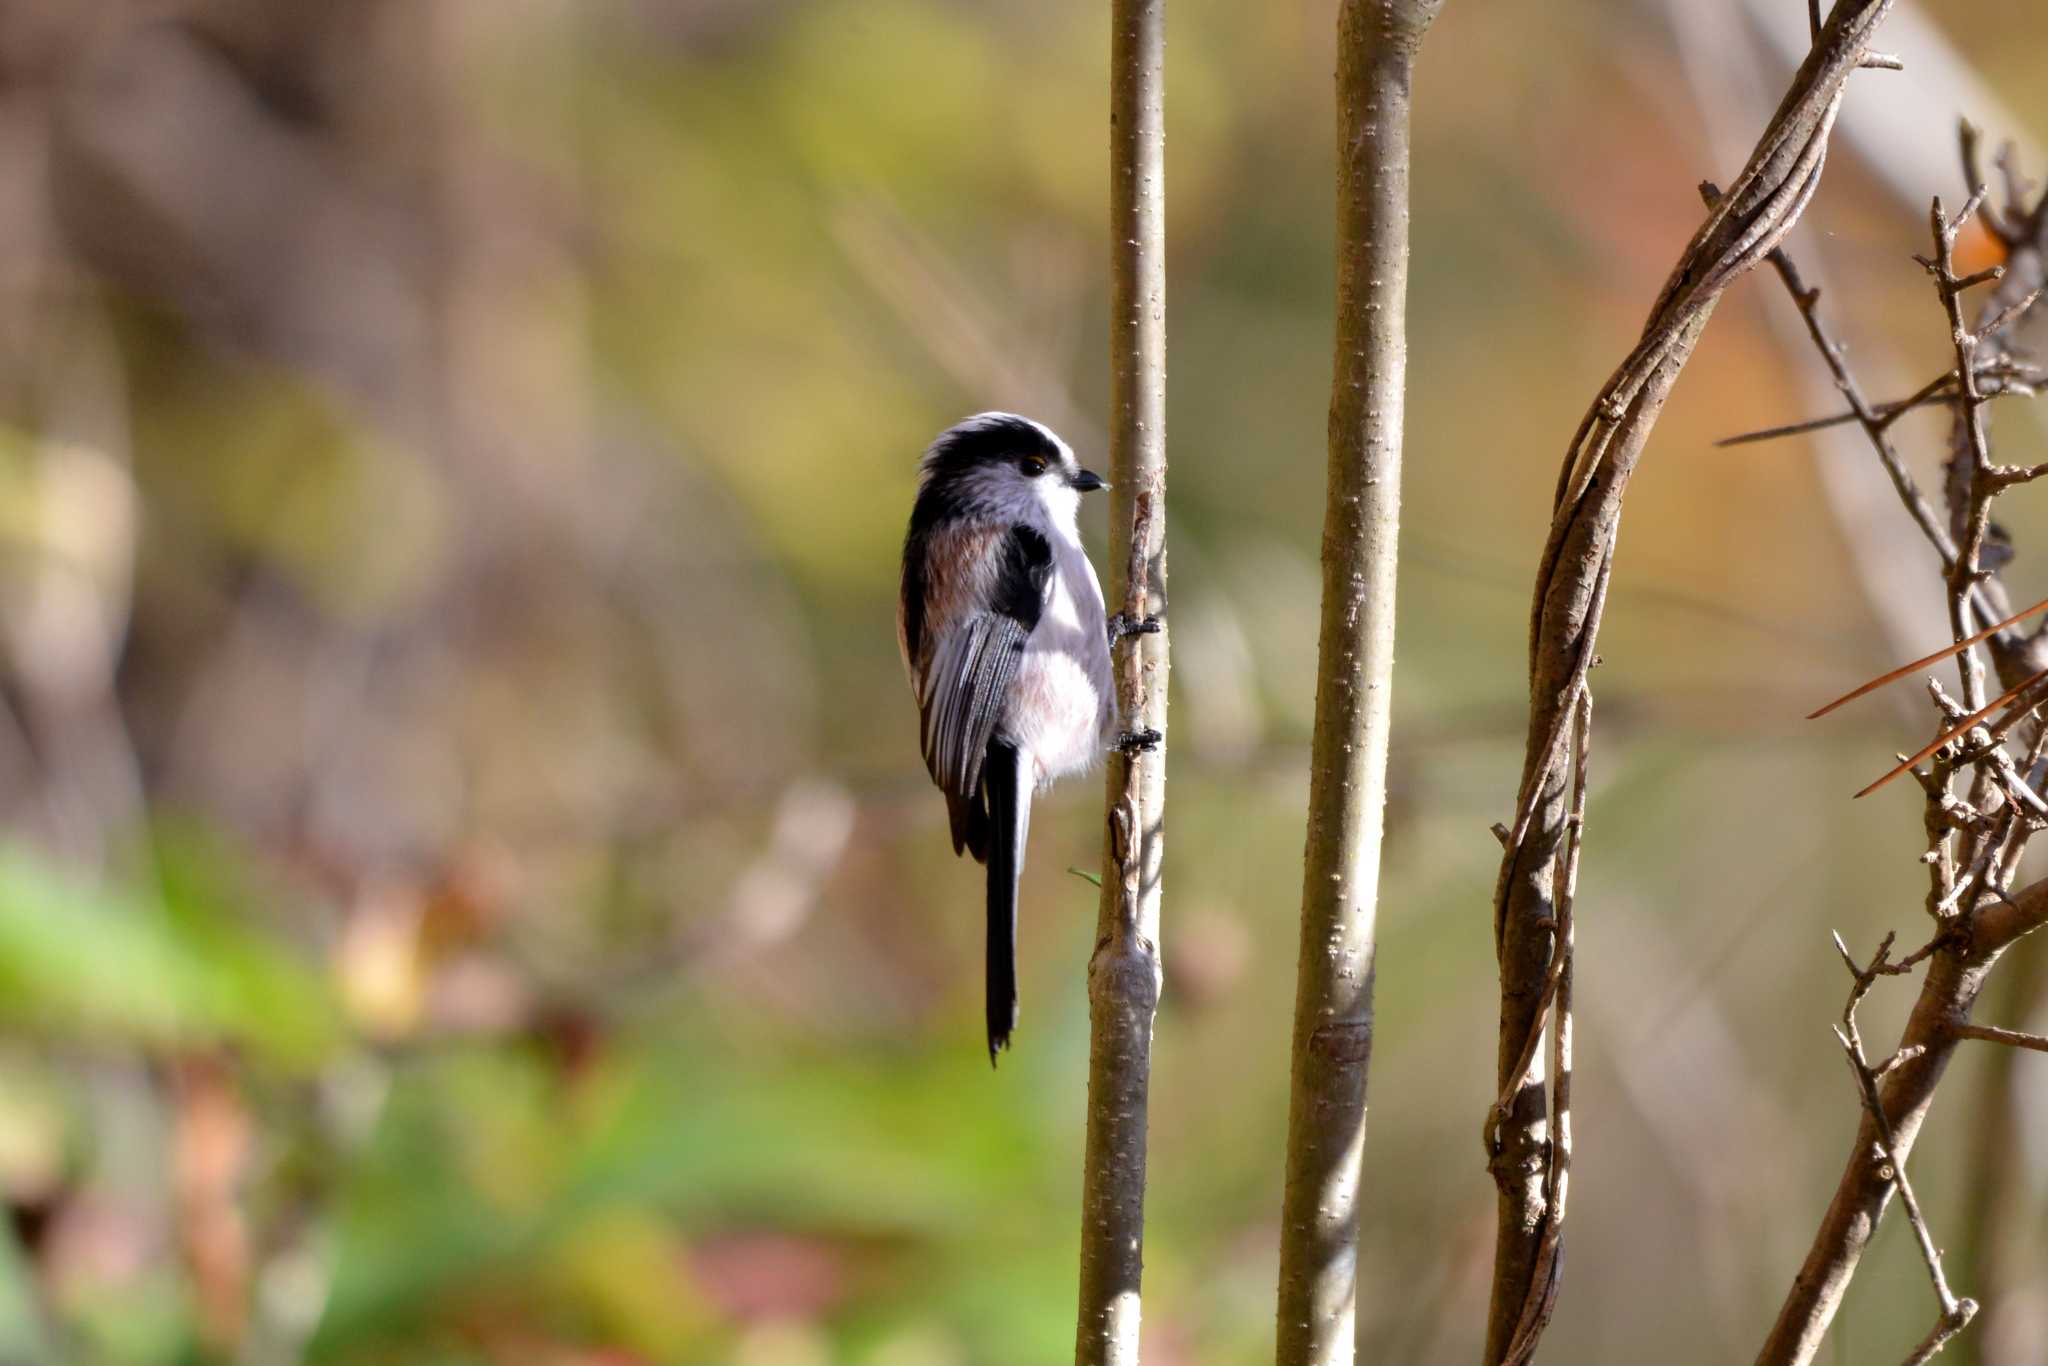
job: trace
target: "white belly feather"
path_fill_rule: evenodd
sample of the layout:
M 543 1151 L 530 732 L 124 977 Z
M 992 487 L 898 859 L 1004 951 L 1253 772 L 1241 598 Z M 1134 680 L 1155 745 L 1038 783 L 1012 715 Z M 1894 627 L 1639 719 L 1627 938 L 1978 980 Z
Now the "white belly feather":
M 1038 788 L 1090 767 L 1112 739 L 1117 722 L 1102 592 L 1091 564 L 1070 528 L 1052 528 L 1053 570 L 1045 609 L 1026 643 L 1002 728 L 1032 760 Z

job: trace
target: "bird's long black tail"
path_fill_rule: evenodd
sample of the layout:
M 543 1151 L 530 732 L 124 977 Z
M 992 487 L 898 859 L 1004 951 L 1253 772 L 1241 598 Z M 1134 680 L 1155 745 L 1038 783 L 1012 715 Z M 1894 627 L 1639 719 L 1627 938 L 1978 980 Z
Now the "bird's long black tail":
M 1021 754 L 1014 745 L 997 737 L 990 740 L 984 769 L 990 829 L 987 877 L 986 1018 L 990 1059 L 993 1066 L 998 1052 L 1008 1046 L 1017 1018 L 1016 943 L 1018 892 L 1029 825 L 1031 787 Z

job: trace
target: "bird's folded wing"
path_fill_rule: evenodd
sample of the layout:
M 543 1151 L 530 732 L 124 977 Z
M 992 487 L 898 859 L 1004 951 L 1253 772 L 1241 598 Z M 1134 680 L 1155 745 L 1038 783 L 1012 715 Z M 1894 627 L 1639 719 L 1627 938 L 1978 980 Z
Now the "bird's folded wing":
M 971 800 L 978 796 L 986 747 L 1002 716 L 1028 638 L 1043 611 L 1051 576 L 1051 548 L 1045 537 L 1030 527 L 1016 526 L 996 535 L 960 541 L 977 552 L 926 565 L 926 582 L 951 588 L 972 584 L 979 592 L 942 591 L 930 595 L 934 610 L 923 625 L 931 650 L 919 681 L 922 747 L 933 781 L 951 796 Z M 935 543 L 934 556 L 943 556 L 949 547 Z M 957 602 L 966 610 L 948 611 Z
M 924 713 L 924 754 L 933 779 L 944 791 L 966 798 L 978 792 L 986 749 L 1018 670 L 1028 630 L 1013 618 L 991 613 L 977 613 L 956 626 L 940 644 L 932 663 L 931 686 Z

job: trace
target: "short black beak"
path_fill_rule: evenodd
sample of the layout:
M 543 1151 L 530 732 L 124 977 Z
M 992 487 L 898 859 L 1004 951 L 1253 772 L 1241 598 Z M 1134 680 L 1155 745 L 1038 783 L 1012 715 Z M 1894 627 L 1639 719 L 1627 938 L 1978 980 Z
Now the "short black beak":
M 1077 491 L 1085 493 L 1108 488 L 1109 484 L 1101 476 L 1087 469 L 1078 469 L 1068 480 L 1069 486 Z

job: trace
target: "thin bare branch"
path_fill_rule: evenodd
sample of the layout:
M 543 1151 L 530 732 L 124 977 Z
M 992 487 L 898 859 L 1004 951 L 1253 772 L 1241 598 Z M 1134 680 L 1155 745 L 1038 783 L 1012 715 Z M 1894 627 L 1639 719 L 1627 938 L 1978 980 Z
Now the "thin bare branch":
M 1995 283 L 2004 277 L 2004 267 L 2001 263 L 1990 266 L 1959 279 L 1956 283 L 1958 289 L 1963 290 L 1987 283 Z
M 1941 1311 L 1936 1334 L 1949 1325 L 1948 1337 L 1967 1323 L 1977 1307 L 1974 1301 L 1956 1298 L 1948 1284 L 1942 1260 L 1910 1182 L 1878 1090 L 1879 1070 L 1869 1066 L 1856 1021 L 1856 1009 L 1884 966 L 1894 936 L 1888 934 L 1868 969 L 1857 969 L 1838 933 L 1833 939 L 1856 979 L 1836 1032 L 1853 1072 L 1868 1116 L 1879 1137 L 1874 1149 L 1882 1164 L 1878 1176 L 1894 1183 L 1926 1264 Z M 1903 1046 L 1883 1067 L 1885 1073 L 1925 1054 L 1924 1045 Z
M 2030 243 L 2038 242 L 2041 232 L 2044 210 L 2048 205 L 2048 198 L 2037 200 L 2030 206 L 2028 202 L 2036 187 L 2034 182 L 2021 175 L 2018 169 L 2016 143 L 2009 138 L 2002 141 L 1994 160 L 1994 166 L 2000 174 L 2005 196 L 2006 237 L 2005 245 L 2016 249 Z
M 2003 489 L 2030 483 L 2048 474 L 2048 463 L 2025 466 L 2011 466 L 1993 465 L 1985 471 L 1985 477 L 1998 488 Z
M 1967 1299 L 1960 1302 L 1955 1312 L 1943 1315 L 1929 1334 L 1904 1360 L 1903 1366 L 1920 1366 L 1940 1353 L 1952 1338 L 1962 1331 L 1974 1318 L 1978 1308 L 1977 1301 Z
M 1955 1025 L 1966 1018 L 1992 966 L 2010 945 L 2048 922 L 2048 880 L 2010 896 L 1979 903 L 1969 934 L 1938 935 L 1897 1052 L 1903 1060 L 1888 1069 L 1877 1086 L 1884 1129 L 1867 1106 L 1842 1179 L 1779 1317 L 1757 1358 L 1758 1366 L 1802 1366 L 1813 1361 L 1896 1186 L 1887 1172 L 1909 1158 L 1942 1077 L 1961 1040 Z M 1894 968 L 1881 952 L 1870 981 Z
M 1163 630 L 1125 637 L 1116 670 L 1119 713 L 1128 727 L 1160 735 L 1154 747 L 1111 758 L 1106 797 L 1108 827 L 1095 949 L 1087 969 L 1091 1031 L 1076 1351 L 1077 1366 L 1135 1366 L 1138 1360 L 1151 1039 L 1161 980 L 1159 937 L 1167 716 L 1168 637 Z M 1112 400 L 1111 599 L 1131 623 L 1164 616 L 1166 604 L 1165 510 L 1164 0 L 1115 0 L 1112 12 L 1111 90 Z
M 1981 164 L 1981 132 L 1965 118 L 1959 122 L 1959 151 L 1966 184 L 1981 185 L 1988 183 Z M 2014 244 L 2015 234 L 2001 213 L 1991 213 L 1986 216 L 1986 227 L 2003 246 L 2009 248 Z M 2012 181 L 2007 179 L 2007 208 L 2009 212 L 2016 202 L 2012 192 Z
M 1866 406 L 1865 412 L 1851 411 L 1746 432 L 1715 440 L 1714 446 L 1721 448 L 1772 441 L 1855 423 L 1863 423 L 1874 416 L 1877 430 L 1887 429 L 1907 413 L 1925 407 L 1953 403 L 1955 380 L 1954 371 L 1944 372 L 1907 397 Z M 2004 358 L 1979 368 L 1979 385 L 1985 398 L 2012 396 L 2035 397 L 2038 385 L 2048 378 L 2040 369 Z M 1834 359 L 1841 359 L 1837 348 Z
M 1277 1361 L 1285 1366 L 1350 1362 L 1355 1355 L 1358 1216 L 1373 1028 L 1375 936 L 1393 678 L 1396 582 L 1405 389 L 1411 90 L 1415 55 L 1444 0 L 1346 0 L 1339 11 L 1337 79 L 1337 312 L 1322 561 L 1321 628 L 1305 854 L 1277 1303 Z
M 1952 508 L 1958 555 L 1948 564 L 1950 626 L 1958 642 L 1973 634 L 1976 620 L 1972 615 L 1973 595 L 1979 580 L 1980 561 L 1989 527 L 1990 502 L 1996 491 L 1987 485 L 1982 473 L 1991 463 L 1975 371 L 1979 337 L 1964 324 L 1960 289 L 1953 267 L 1953 250 L 1959 231 L 1984 198 L 1987 190 L 1980 183 L 1954 218 L 1945 217 L 1940 196 L 1932 200 L 1929 221 L 1936 254 L 1927 264 L 1936 281 L 1937 292 L 1948 318 L 1958 377 L 1957 431 L 1959 439 L 1952 472 L 1951 502 L 1957 490 L 1967 490 L 1961 504 Z M 1965 648 L 1957 656 L 1966 706 L 1974 710 L 1985 706 L 1985 668 L 1973 649 Z
M 2048 1036 L 2034 1034 L 1997 1027 L 1964 1023 L 1955 1027 L 1955 1032 L 1961 1038 L 1991 1042 L 2034 1051 L 2048 1052 Z
M 1864 429 L 1891 484 L 1911 518 L 1940 558 L 1945 571 L 1954 564 L 1958 553 L 1955 542 L 1909 471 L 1887 432 L 1894 415 L 1871 408 L 1846 362 L 1844 348 L 1830 336 L 1818 313 L 1819 290 L 1807 286 L 1792 259 L 1782 248 L 1774 249 L 1768 259 L 1801 313 L 1809 334 L 1855 418 Z M 1939 386 L 1939 381 L 1913 396 L 1916 400 Z M 1953 384 L 1956 373 L 1952 370 L 1940 378 Z M 1840 700 L 1814 714 L 1818 716 L 1840 704 Z
M 1907 398 L 1852 409 L 1846 412 L 1743 433 L 1718 439 L 1714 446 L 1723 448 L 1774 440 L 1853 423 L 1875 426 L 1880 432 L 1904 413 L 1946 399 L 1955 382 L 1951 371 L 1936 378 Z M 1828 350 L 1828 343 L 1821 341 L 1824 352 Z M 1773 256 L 1773 264 L 1782 252 Z
M 2023 297 L 2001 308 L 1989 319 L 1978 326 L 1975 332 L 1976 342 L 1981 343 L 1984 339 L 1998 335 L 2012 322 L 2021 316 L 2039 300 L 2045 290 L 2041 287 L 2037 287 Z M 1973 276 L 1957 282 L 1958 292 L 1978 278 Z

